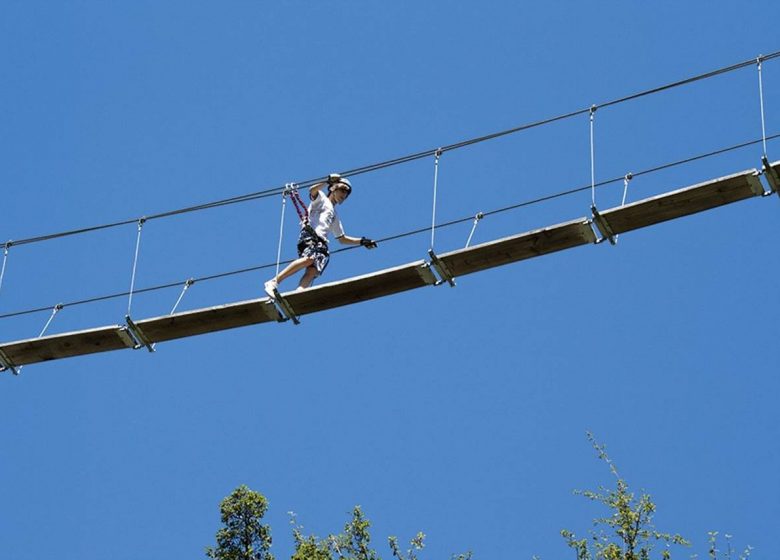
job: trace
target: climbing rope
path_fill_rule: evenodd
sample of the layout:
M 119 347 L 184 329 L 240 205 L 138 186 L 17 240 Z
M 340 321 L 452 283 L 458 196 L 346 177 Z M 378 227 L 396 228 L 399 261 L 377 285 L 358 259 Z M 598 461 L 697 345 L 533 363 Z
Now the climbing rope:
M 134 289 L 139 252 L 142 229 L 147 218 L 143 217 L 138 220 L 137 236 L 131 278 L 128 302 L 127 315 L 129 317 L 131 313 L 131 309 Z
M 439 161 L 442 154 L 442 149 L 440 148 L 434 152 L 434 170 L 433 193 L 432 213 L 431 232 L 431 237 L 430 250 L 433 250 L 434 246 L 435 234 L 436 207 L 437 203 L 437 191 L 438 179 Z

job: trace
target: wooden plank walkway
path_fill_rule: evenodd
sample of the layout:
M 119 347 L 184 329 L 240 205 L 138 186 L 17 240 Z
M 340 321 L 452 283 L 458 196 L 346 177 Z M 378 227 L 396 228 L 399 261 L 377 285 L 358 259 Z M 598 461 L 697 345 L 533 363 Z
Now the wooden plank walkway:
M 579 219 L 556 225 L 446 253 L 439 255 L 438 259 L 444 263 L 452 276 L 456 277 L 515 262 L 595 242 L 596 237 L 586 218 Z
M 19 341 L 0 345 L 0 351 L 8 360 L 13 367 L 70 357 L 133 347 L 133 342 L 125 328 L 118 325 L 104 327 Z
M 281 321 L 283 318 L 268 297 L 188 311 L 139 321 L 135 323 L 150 343 L 163 342 L 180 338 L 273 321 Z
M 435 279 L 425 265 L 425 260 L 410 264 L 323 285 L 298 292 L 292 291 L 281 294 L 299 316 L 385 296 L 434 283 Z M 154 343 L 267 322 L 282 321 L 283 317 L 268 297 L 194 310 L 144 320 L 136 321 L 136 325 L 150 343 Z
M 297 315 L 303 315 L 356 303 L 390 295 L 413 289 L 435 284 L 436 280 L 425 261 L 421 260 L 412 263 L 389 269 L 352 278 L 342 281 L 325 284 L 298 292 L 288 292 L 282 295 L 290 305 Z
M 761 195 L 765 192 L 754 168 L 743 172 L 698 184 L 604 211 L 599 214 L 604 223 L 597 216 L 595 222 L 604 238 L 700 212 L 749 198 Z

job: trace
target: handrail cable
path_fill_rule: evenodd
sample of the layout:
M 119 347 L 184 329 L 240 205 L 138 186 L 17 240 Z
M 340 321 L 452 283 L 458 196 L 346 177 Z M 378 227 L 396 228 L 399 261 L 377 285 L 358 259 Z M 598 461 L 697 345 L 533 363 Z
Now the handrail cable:
M 780 57 L 780 50 L 772 53 L 674 82 L 578 110 L 493 133 L 469 139 L 452 144 L 345 171 L 339 174 L 350 177 L 417 160 L 435 155 L 438 150 L 442 153 L 462 148 L 588 113 L 595 107 L 600 108 L 612 106 L 738 70 L 765 61 Z M 155 214 L 146 214 L 146 220 L 153 220 L 275 196 L 284 192 L 284 187 L 274 187 L 263 190 Z M 137 223 L 138 218 L 109 223 L 21 239 L 9 243 L 13 245 L 22 245 L 34 243 Z M 303 188 L 324 181 L 328 177 L 320 177 L 295 183 Z
M 625 175 L 596 183 L 552 194 L 485 212 L 481 212 L 482 218 L 537 204 L 570 195 L 624 181 Z M 764 139 L 757 139 L 739 144 L 668 163 L 644 170 L 632 173 L 633 177 L 646 175 L 703 159 L 719 155 L 750 146 L 761 143 Z M 274 262 L 191 279 L 192 282 L 203 282 L 271 268 L 278 265 Z M 128 296 L 130 292 L 121 292 L 59 304 L 62 307 L 70 307 L 109 300 Z M 425 227 L 378 239 L 377 242 L 384 243 L 431 231 L 430 225 Z M 51 311 L 56 306 L 46 306 L 19 311 L 0 314 L 0 320 L 25 315 L 46 311 Z M 135 294 L 146 293 L 181 286 L 182 280 L 135 290 Z M 474 220 L 474 215 L 465 217 L 438 224 L 435 228 L 444 228 Z M 331 254 L 352 250 L 357 246 L 351 246 L 332 251 Z M 780 133 L 765 137 L 767 141 L 780 138 Z M 284 265 L 289 264 L 293 260 L 287 260 L 278 263 Z

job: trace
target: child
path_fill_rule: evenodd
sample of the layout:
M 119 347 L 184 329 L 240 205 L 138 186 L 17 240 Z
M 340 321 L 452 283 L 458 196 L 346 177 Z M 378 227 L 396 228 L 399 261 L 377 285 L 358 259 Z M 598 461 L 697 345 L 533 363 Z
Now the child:
M 265 291 L 272 299 L 276 297 L 277 289 L 280 282 L 299 271 L 305 269 L 297 290 L 308 288 L 316 277 L 320 276 L 329 262 L 328 237 L 329 232 L 342 244 L 361 245 L 369 249 L 377 248 L 377 243 L 365 237 L 359 238 L 346 235 L 336 211 L 335 206 L 344 202 L 352 192 L 351 182 L 337 174 L 331 174 L 326 182 L 321 182 L 312 186 L 309 191 L 311 202 L 308 209 L 308 221 L 303 222 L 297 245 L 299 258 L 292 262 L 276 276 L 264 283 Z M 328 194 L 324 194 L 322 190 L 327 184 Z

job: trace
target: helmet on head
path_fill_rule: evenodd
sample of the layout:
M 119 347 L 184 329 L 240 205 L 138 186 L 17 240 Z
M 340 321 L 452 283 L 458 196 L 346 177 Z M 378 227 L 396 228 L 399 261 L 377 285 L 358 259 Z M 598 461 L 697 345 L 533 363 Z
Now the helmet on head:
M 340 177 L 338 179 L 330 182 L 328 189 L 329 193 L 334 191 L 336 189 L 341 188 L 346 190 L 348 195 L 350 195 L 352 191 L 352 187 L 351 183 L 348 178 Z

